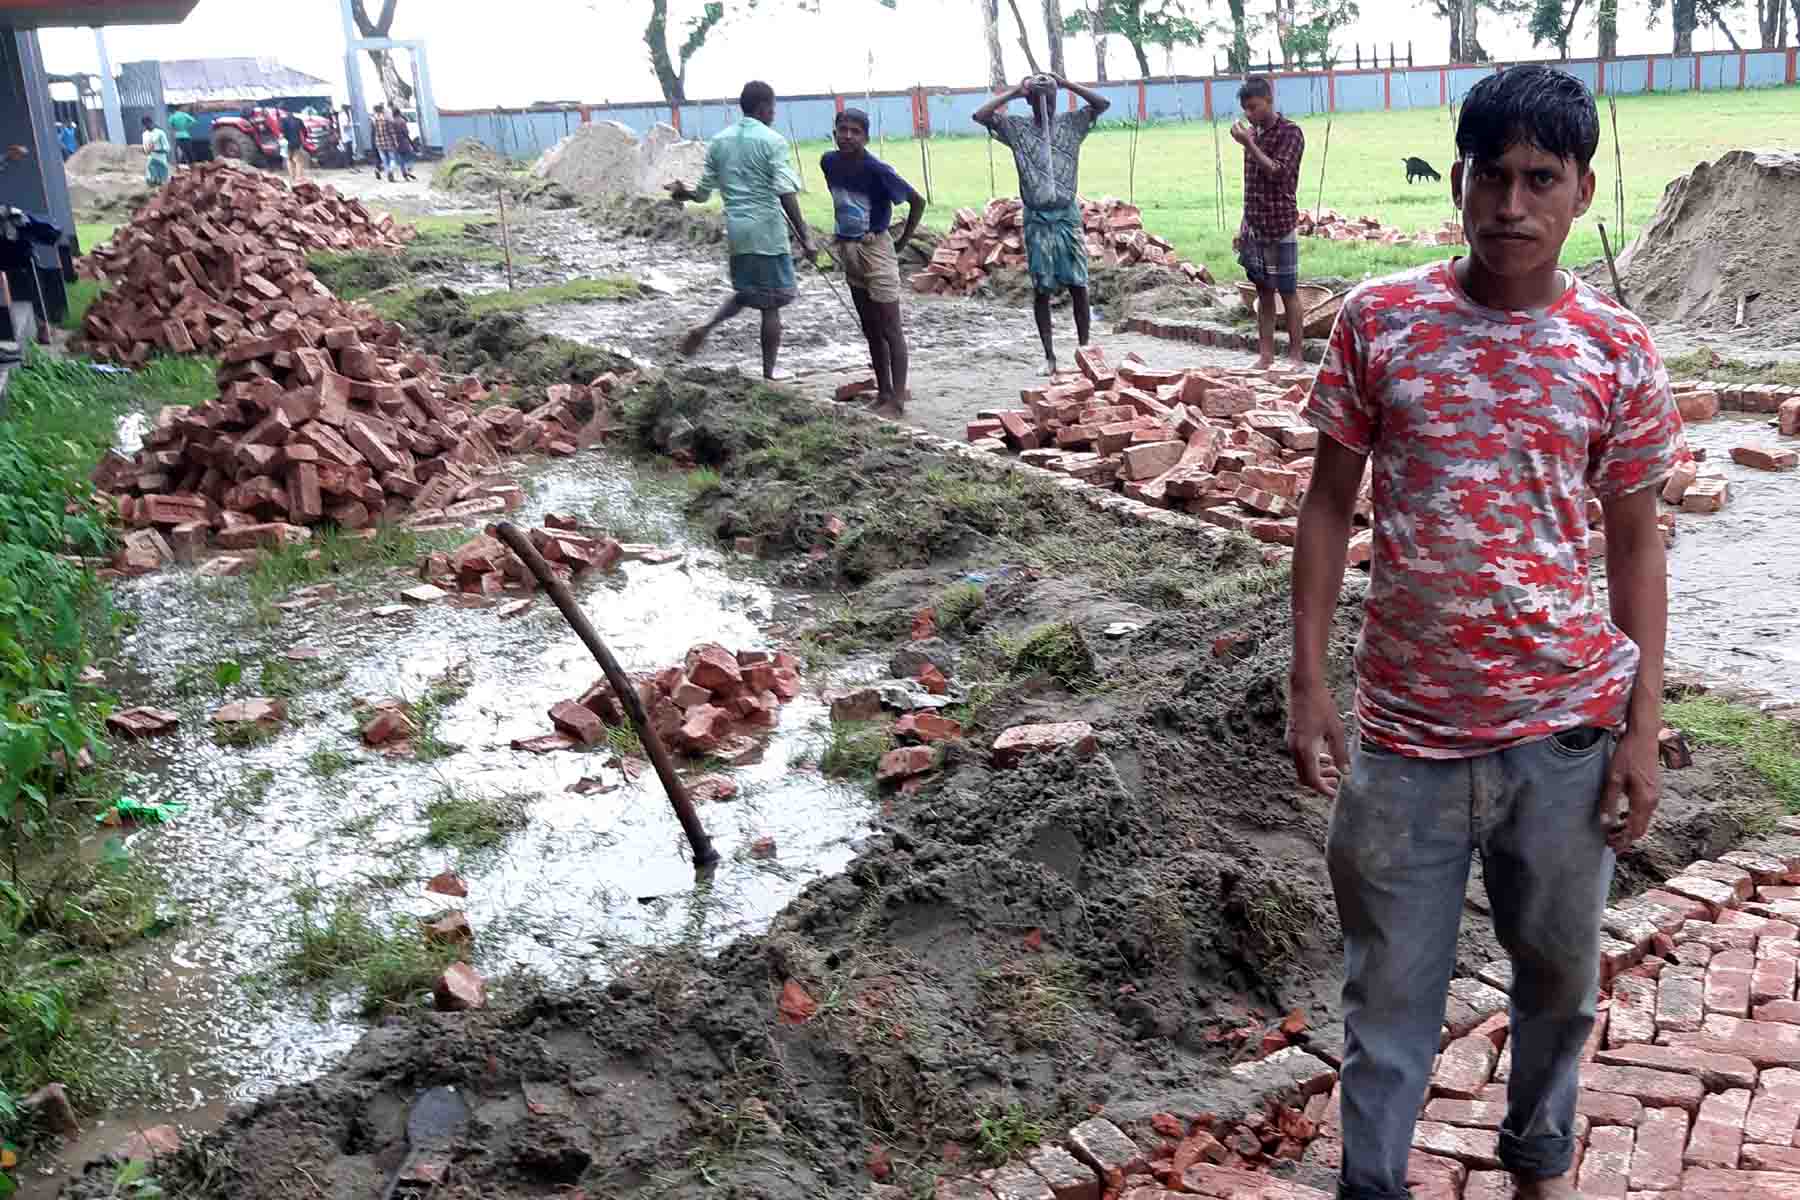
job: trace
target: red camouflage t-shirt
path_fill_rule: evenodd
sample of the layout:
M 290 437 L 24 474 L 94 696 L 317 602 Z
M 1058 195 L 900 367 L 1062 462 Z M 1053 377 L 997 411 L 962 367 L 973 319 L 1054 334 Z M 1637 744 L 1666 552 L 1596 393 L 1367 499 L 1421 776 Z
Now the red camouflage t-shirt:
M 1684 450 L 1681 424 L 1660 358 L 1643 323 L 1601 293 L 1576 280 L 1549 309 L 1511 312 L 1480 307 L 1463 294 L 1452 263 L 1439 263 L 1359 286 L 1347 297 L 1304 414 L 1323 434 L 1370 459 L 1374 515 L 1371 582 L 1356 656 L 1359 735 L 1376 747 L 1419 757 L 1468 757 L 1583 725 L 1616 728 L 1624 723 L 1639 653 L 1598 602 L 1590 581 L 1586 497 L 1615 498 L 1661 483 Z

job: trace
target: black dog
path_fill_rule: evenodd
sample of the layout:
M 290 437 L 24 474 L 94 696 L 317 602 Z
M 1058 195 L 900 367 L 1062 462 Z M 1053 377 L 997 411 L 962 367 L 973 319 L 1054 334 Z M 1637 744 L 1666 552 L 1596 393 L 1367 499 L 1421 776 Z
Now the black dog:
M 1427 178 L 1433 181 L 1441 181 L 1441 175 L 1432 168 L 1430 164 L 1421 158 L 1414 156 L 1408 156 L 1404 161 L 1406 172 L 1407 181 L 1410 185 L 1420 178 Z

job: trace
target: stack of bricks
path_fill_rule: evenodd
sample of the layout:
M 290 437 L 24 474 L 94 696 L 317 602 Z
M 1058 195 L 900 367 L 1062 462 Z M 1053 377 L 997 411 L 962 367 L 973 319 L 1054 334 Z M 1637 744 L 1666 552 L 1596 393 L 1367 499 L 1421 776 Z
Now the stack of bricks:
M 690 649 L 681 665 L 635 679 L 638 700 L 653 731 L 666 744 L 691 755 L 711 755 L 731 764 L 744 760 L 758 751 L 757 735 L 778 725 L 781 706 L 800 694 L 798 660 L 785 652 L 733 651 L 709 642 Z M 604 678 L 578 698 L 558 702 L 548 710 L 555 733 L 514 742 L 514 748 L 540 752 L 591 747 L 607 740 L 607 727 L 623 727 L 627 720 L 624 704 Z
M 1325 209 L 1316 214 L 1302 210 L 1296 231 L 1301 235 L 1339 241 L 1359 240 L 1391 245 L 1404 244 L 1449 246 L 1465 244 L 1466 239 L 1459 218 L 1448 218 L 1438 227 L 1410 235 L 1371 216 L 1347 217 L 1335 210 Z
M 413 228 L 370 214 L 359 201 L 343 199 L 333 189 L 306 182 L 292 189 L 265 173 L 212 162 L 181 172 L 104 245 L 80 260 L 83 272 L 108 284 L 82 320 L 81 347 L 93 356 L 138 365 L 154 351 L 221 353 L 242 338 L 258 339 L 292 326 L 275 322 L 310 315 L 337 303 L 305 266 L 309 251 L 396 248 L 413 237 Z
M 1781 433 L 1791 436 L 1800 433 L 1800 387 L 1774 384 L 1738 384 L 1701 381 L 1675 381 L 1671 386 L 1684 419 L 1690 423 L 1711 420 L 1721 411 L 1776 416 L 1781 423 Z
M 1187 512 L 1211 524 L 1279 546 L 1294 545 L 1299 501 L 1309 483 L 1318 433 L 1300 417 L 1311 374 L 1287 371 L 1154 371 L 1130 354 L 1114 369 L 1097 346 L 1078 351 L 1079 373 L 1059 374 L 1046 386 L 1023 391 L 1023 409 L 980 412 L 965 433 L 976 449 L 1003 454 L 1017 453 L 1023 461 L 1100 487 L 1115 488 L 1145 504 Z M 1352 536 L 1351 563 L 1367 562 L 1371 535 L 1363 529 Z M 1357 517 L 1366 523 L 1370 510 L 1366 482 Z
M 1022 269 L 1027 265 L 1023 237 L 1023 205 L 1016 197 L 992 200 L 982 212 L 967 207 L 956 212 L 951 231 L 941 240 L 926 269 L 909 277 L 915 292 L 965 295 L 976 289 L 993 269 Z M 1213 283 L 1212 275 L 1204 268 L 1178 258 L 1169 242 L 1144 230 L 1140 209 L 1111 197 L 1098 201 L 1080 200 L 1084 234 L 1091 264 L 1106 266 L 1156 264 L 1178 270 L 1191 282 Z

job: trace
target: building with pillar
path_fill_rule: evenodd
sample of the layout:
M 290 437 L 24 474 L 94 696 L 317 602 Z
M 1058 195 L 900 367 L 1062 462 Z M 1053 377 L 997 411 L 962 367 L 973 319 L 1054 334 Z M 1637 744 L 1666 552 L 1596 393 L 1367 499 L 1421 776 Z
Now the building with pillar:
M 33 245 L 31 256 L 35 271 L 21 264 L 5 273 L 14 299 L 32 301 L 40 320 L 60 321 L 67 310 L 65 283 L 75 246 L 75 226 L 53 114 L 52 101 L 36 32 L 39 27 L 127 25 L 177 23 L 185 19 L 198 0 L 0 0 L 0 207 L 16 209 L 54 225 L 61 232 L 57 241 Z

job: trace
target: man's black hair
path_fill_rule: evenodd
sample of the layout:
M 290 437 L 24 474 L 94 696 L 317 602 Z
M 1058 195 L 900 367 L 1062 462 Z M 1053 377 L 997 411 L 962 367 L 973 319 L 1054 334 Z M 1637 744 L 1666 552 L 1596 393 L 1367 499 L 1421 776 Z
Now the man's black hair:
M 773 103 L 775 99 L 775 92 L 769 84 L 761 81 L 751 81 L 743 87 L 740 97 L 740 110 L 747 115 L 769 103 Z
M 1479 81 L 1464 98 L 1456 132 L 1458 157 L 1489 161 L 1499 159 L 1512 147 L 1525 142 L 1587 170 L 1597 149 L 1600 131 L 1595 99 L 1585 83 L 1564 71 L 1539 64 L 1512 66 Z
M 833 124 L 847 122 L 859 126 L 866 136 L 870 131 L 870 122 L 868 114 L 859 108 L 847 107 L 837 114 Z
M 1247 77 L 1238 90 L 1238 98 L 1240 105 L 1251 98 L 1263 98 L 1273 102 L 1274 89 L 1271 81 L 1267 76 L 1256 75 Z
M 152 116 L 146 115 L 141 118 L 143 128 L 154 128 L 154 122 Z

